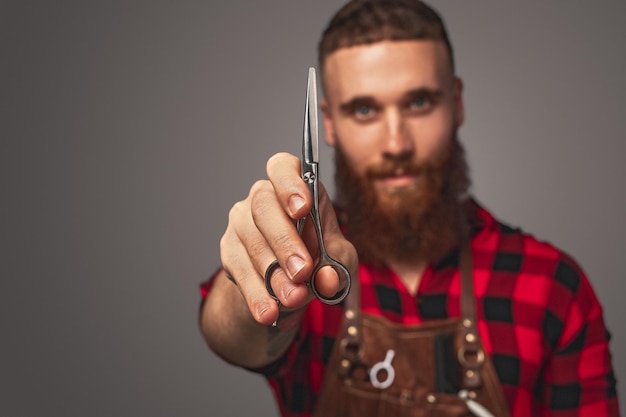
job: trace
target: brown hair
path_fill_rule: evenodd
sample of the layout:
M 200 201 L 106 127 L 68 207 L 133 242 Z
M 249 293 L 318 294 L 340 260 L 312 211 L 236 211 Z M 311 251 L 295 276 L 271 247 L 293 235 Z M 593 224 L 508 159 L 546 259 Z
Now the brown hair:
M 373 43 L 388 40 L 422 40 L 426 39 L 443 41 L 448 51 L 452 70 L 454 74 L 454 61 L 452 48 L 443 21 L 438 13 L 429 6 L 418 0 L 351 0 L 336 13 L 327 26 L 318 45 L 318 60 L 320 71 L 323 72 L 323 66 L 328 55 L 341 48 Z

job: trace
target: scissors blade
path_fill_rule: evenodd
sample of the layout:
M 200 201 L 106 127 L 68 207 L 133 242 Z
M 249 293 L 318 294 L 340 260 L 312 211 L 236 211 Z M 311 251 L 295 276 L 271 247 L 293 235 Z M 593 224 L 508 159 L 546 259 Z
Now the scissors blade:
M 308 73 L 307 91 L 306 100 L 304 125 L 303 148 L 303 152 L 304 162 L 309 163 L 316 163 L 319 161 L 318 144 L 318 115 L 317 92 L 316 73 L 315 68 L 310 67 Z

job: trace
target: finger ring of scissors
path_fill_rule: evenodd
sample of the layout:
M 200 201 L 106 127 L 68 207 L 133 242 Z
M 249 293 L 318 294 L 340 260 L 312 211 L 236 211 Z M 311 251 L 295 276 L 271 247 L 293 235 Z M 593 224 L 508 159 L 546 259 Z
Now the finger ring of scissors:
M 351 278 L 348 269 L 341 263 L 330 257 L 326 251 L 322 231 L 319 208 L 318 167 L 319 156 L 318 145 L 318 132 L 316 74 L 314 68 L 309 68 L 306 105 L 305 112 L 303 144 L 302 177 L 308 186 L 313 199 L 313 206 L 309 214 L 306 218 L 298 220 L 297 225 L 298 234 L 302 234 L 305 223 L 309 217 L 313 223 L 317 238 L 319 250 L 319 259 L 313 270 L 309 283 L 311 289 L 316 298 L 326 304 L 337 304 L 345 298 L 351 288 Z M 332 297 L 326 297 L 319 292 L 316 286 L 316 277 L 318 270 L 327 266 L 333 268 L 337 275 L 342 289 Z M 268 293 L 278 301 L 271 285 L 271 278 L 274 271 L 281 265 L 275 260 L 267 269 L 265 273 L 265 285 Z

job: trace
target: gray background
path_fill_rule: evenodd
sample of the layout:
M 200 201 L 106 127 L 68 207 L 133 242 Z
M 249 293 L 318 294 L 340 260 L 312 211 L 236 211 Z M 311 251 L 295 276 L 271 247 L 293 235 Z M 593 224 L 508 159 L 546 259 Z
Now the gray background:
M 2 202 L 0 308 L 0 416 L 169 416 L 276 415 L 275 406 L 263 379 L 219 362 L 206 348 L 197 328 L 198 284 L 219 265 L 218 244 L 231 203 L 244 197 L 251 182 L 264 175 L 264 161 L 276 151 L 298 152 L 307 67 L 316 62 L 315 47 L 321 28 L 340 2 L 283 0 L 218 2 L 0 2 L 0 117 Z M 622 403 L 626 398 L 623 383 L 626 379 L 626 337 L 622 329 L 626 235 L 623 159 L 625 152 L 625 2 L 577 2 L 563 1 L 523 3 L 433 1 L 447 21 L 456 52 L 459 74 L 465 79 L 467 118 L 460 135 L 468 150 L 476 196 L 499 217 L 556 244 L 575 256 L 589 275 L 602 303 L 613 336 L 612 347 Z M 324 147 L 322 167 L 327 184 L 332 177 L 332 152 Z

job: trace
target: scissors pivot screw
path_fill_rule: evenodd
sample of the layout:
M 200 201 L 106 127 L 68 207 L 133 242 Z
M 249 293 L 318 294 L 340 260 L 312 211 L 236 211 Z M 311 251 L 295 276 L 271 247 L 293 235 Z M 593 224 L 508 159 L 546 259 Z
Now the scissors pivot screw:
M 303 176 L 304 181 L 309 184 L 313 183 L 315 180 L 315 174 L 311 172 L 305 172 Z

